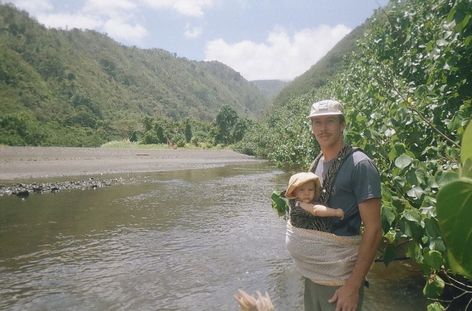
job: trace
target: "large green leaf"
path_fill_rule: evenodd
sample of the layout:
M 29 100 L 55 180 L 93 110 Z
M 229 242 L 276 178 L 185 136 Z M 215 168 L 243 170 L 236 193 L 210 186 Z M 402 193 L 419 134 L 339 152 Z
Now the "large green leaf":
M 428 236 L 434 238 L 440 237 L 440 232 L 436 219 L 429 218 L 425 218 L 424 221 L 425 226 L 425 230 Z
M 434 270 L 439 271 L 441 268 L 443 262 L 443 258 L 440 252 L 435 250 L 428 250 L 424 255 L 424 263 Z
M 403 213 L 403 217 L 410 221 L 419 223 L 421 220 L 421 216 L 419 210 L 414 208 L 406 208 Z
M 469 122 L 469 123 L 466 129 L 463 134 L 462 139 L 461 153 L 462 171 L 462 176 L 472 178 L 472 122 Z
M 441 311 L 445 310 L 443 306 L 438 302 L 436 302 L 429 304 L 427 307 L 427 311 Z
M 440 187 L 442 187 L 451 182 L 457 179 L 458 179 L 459 176 L 457 172 L 449 171 L 439 171 L 436 175 L 435 177 L 437 185 Z
M 437 211 L 439 224 L 443 239 L 448 249 L 458 266 L 452 267 L 456 273 L 465 274 L 465 276 L 472 277 L 472 228 L 471 224 L 472 216 L 472 179 L 461 178 L 444 186 L 439 192 L 437 198 Z
M 444 280 L 442 280 L 442 278 L 435 274 L 432 274 L 427 280 L 424 288 L 423 289 L 423 293 L 426 297 L 431 298 L 436 298 L 440 296 L 444 288 L 445 284 Z
M 395 208 L 389 203 L 388 203 L 382 206 L 382 214 L 381 212 L 382 220 L 383 225 L 384 223 L 384 228 L 389 228 L 392 224 L 396 217 L 396 215 Z
M 274 191 L 271 195 L 271 204 L 273 209 L 275 209 L 280 217 L 285 216 L 288 214 L 289 208 L 286 199 L 285 199 L 280 191 Z
M 405 154 L 403 154 L 397 158 L 394 163 L 395 163 L 395 166 L 401 169 L 403 169 L 408 166 L 412 163 L 412 158 Z
M 413 188 L 408 191 L 407 190 L 407 195 L 412 198 L 416 199 L 420 199 L 423 194 L 424 194 L 424 190 L 420 187 L 413 187 Z

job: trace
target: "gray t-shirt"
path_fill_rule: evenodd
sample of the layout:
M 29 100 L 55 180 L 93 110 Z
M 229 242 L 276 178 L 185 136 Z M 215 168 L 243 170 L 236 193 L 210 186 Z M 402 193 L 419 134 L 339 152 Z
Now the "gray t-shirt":
M 334 227 L 335 225 L 334 234 L 343 236 L 358 235 L 360 232 L 360 227 L 361 221 L 358 207 L 359 203 L 372 198 L 381 198 L 380 176 L 372 161 L 366 154 L 361 151 L 355 151 L 346 159 L 340 168 L 336 177 L 334 187 L 327 205 L 332 208 L 340 208 L 344 210 L 345 216 L 343 220 L 335 220 Z M 323 179 L 329 167 L 330 161 L 326 162 L 321 158 L 314 173 Z

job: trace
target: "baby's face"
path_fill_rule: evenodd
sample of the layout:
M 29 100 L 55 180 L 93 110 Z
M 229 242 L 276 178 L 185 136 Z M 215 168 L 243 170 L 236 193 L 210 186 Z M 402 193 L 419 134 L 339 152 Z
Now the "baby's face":
M 295 195 L 297 200 L 301 202 L 309 203 L 313 201 L 315 194 L 315 183 L 313 182 L 307 182 L 307 183 L 300 185 L 295 191 Z

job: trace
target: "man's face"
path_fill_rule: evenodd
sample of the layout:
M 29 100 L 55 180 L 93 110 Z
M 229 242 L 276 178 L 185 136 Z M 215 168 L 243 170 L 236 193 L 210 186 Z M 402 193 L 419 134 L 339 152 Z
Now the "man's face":
M 312 132 L 321 147 L 332 147 L 343 141 L 343 131 L 346 125 L 340 119 L 339 115 L 328 115 L 326 116 L 319 116 L 311 118 L 312 125 Z

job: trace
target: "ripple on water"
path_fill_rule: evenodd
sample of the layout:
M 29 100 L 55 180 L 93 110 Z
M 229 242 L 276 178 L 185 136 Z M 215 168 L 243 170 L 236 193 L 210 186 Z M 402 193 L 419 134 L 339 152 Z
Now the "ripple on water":
M 286 182 L 280 171 L 245 167 L 158 174 L 143 178 L 143 182 L 117 186 L 88 192 L 73 192 L 23 201 L 10 212 L 9 226 L 2 228 L 2 236 L 17 237 L 9 241 L 0 238 L 0 248 L 11 251 L 0 254 L 0 309 L 17 310 L 222 310 L 238 310 L 233 296 L 239 287 L 249 292 L 268 291 L 279 310 L 300 310 L 302 305 L 302 283 L 285 248 L 285 222 L 277 216 L 270 206 L 270 192 Z M 395 301 L 403 309 L 405 296 L 412 296 L 414 288 L 404 290 L 411 273 L 407 270 L 404 276 L 383 275 L 386 280 L 372 277 L 372 294 L 365 294 L 370 304 L 383 310 Z M 34 224 L 35 231 L 27 236 L 21 233 Z M 416 305 L 413 297 L 408 303 Z M 19 243 L 22 247 L 11 247 Z

